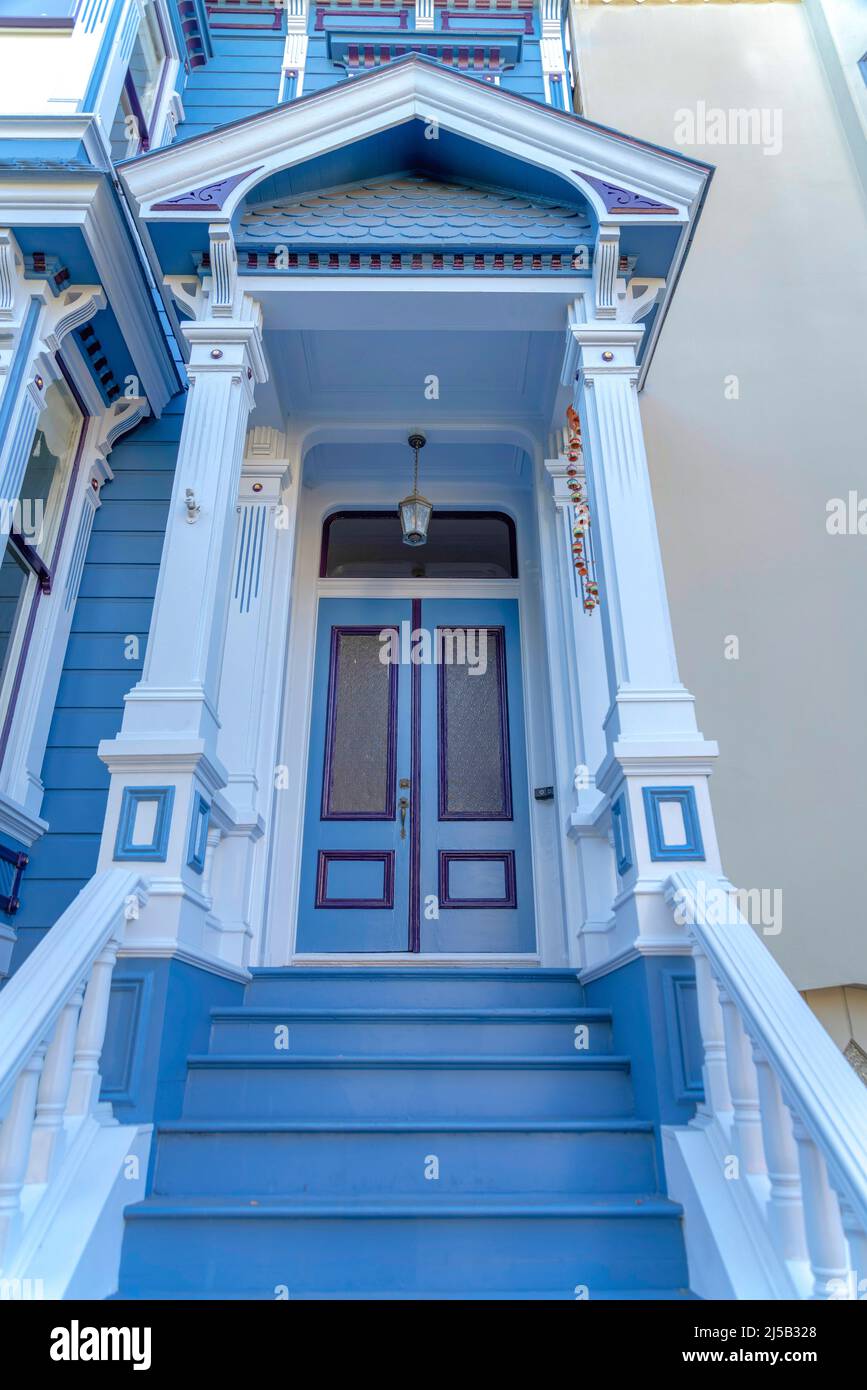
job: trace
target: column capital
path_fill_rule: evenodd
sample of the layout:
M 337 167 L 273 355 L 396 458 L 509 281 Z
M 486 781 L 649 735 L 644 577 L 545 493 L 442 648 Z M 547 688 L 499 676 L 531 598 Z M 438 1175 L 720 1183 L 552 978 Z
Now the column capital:
M 253 385 L 266 382 L 269 376 L 263 341 L 263 317 L 261 307 L 256 301 L 245 295 L 241 306 L 243 315 L 217 319 L 205 317 L 181 324 L 181 330 L 191 348 L 187 371 L 191 381 L 206 374 L 221 375 L 228 372 Z
M 586 387 L 592 387 L 597 379 L 602 376 L 608 377 L 627 376 L 638 380 L 637 354 L 645 332 L 643 325 L 608 323 L 570 323 L 569 330 L 575 354 L 574 366 L 576 375 L 580 374 Z

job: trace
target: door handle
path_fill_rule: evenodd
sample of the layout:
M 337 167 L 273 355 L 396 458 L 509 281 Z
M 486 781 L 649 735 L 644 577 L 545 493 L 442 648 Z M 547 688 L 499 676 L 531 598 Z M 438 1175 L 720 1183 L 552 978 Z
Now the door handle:
M 405 840 L 406 836 L 406 816 L 409 805 L 409 799 L 403 795 L 399 800 L 400 820 L 400 836 L 401 840 Z

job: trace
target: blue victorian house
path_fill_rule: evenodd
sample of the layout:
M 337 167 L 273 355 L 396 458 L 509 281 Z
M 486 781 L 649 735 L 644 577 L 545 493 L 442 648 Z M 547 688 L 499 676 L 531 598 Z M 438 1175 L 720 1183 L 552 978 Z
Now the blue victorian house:
M 0 117 L 0 493 L 5 517 L 0 636 L 0 888 L 0 1281 L 8 1296 L 123 1298 L 631 1299 L 851 1297 L 867 1275 L 867 1100 L 861 1083 L 749 923 L 720 862 L 708 784 L 716 754 L 678 672 L 639 405 L 660 339 L 679 333 L 672 308 L 711 185 L 711 165 L 576 113 L 574 33 L 561 0 L 2 0 L 0 50 L 9 66 L 7 115 Z

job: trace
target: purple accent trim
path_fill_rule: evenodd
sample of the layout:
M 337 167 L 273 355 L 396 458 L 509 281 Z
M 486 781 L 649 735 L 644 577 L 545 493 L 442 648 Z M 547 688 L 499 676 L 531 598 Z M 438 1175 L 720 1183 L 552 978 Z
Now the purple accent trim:
M 605 203 L 606 211 L 637 214 L 646 213 L 677 214 L 677 209 L 611 183 L 585 173 L 580 170 L 574 170 L 599 193 Z
M 29 863 L 29 857 L 27 853 L 12 850 L 0 843 L 0 860 L 12 866 L 12 876 L 8 894 L 0 894 L 0 910 L 8 915 L 15 915 L 20 907 L 20 900 L 18 896 L 23 871 Z
M 484 908 L 506 908 L 513 909 L 517 907 L 515 853 L 512 849 L 504 851 L 439 851 L 439 909 Z M 449 897 L 449 865 L 455 861 L 490 861 L 503 863 L 505 895 L 502 899 L 464 899 Z
M 506 513 L 497 511 L 483 511 L 435 510 L 434 517 L 444 521 L 459 519 L 479 520 L 496 519 L 502 520 L 506 524 L 509 540 L 509 549 L 511 578 L 518 578 L 518 566 L 516 532 L 514 519 Z M 351 518 L 383 519 L 393 518 L 399 526 L 399 514 L 396 510 L 350 510 L 344 509 L 332 513 L 325 518 L 323 524 L 320 554 L 319 577 L 326 578 L 331 524 L 336 521 Z
M 344 635 L 377 635 L 387 631 L 397 632 L 393 625 L 385 624 L 381 626 L 336 626 L 331 628 L 331 644 L 321 810 L 321 821 L 393 821 L 396 815 L 395 782 L 398 684 L 398 662 L 389 663 L 386 781 L 386 804 L 382 812 L 337 813 L 329 811 L 329 806 L 333 768 L 333 743 L 337 713 L 337 694 L 340 638 Z
M 409 902 L 408 924 L 409 928 L 409 952 L 419 952 L 421 948 L 420 935 L 421 838 L 421 668 L 417 663 L 413 663 L 411 673 L 411 755 Z M 420 600 L 413 598 L 411 613 L 412 630 L 416 631 L 422 626 L 422 605 Z
M 325 20 L 332 17 L 336 20 L 338 27 L 353 30 L 351 20 L 357 16 L 379 19 L 397 17 L 399 21 L 397 30 L 408 30 L 408 12 L 407 8 L 393 9 L 358 9 L 348 10 L 342 7 L 335 9 L 321 5 L 317 6 L 314 32 L 328 32 Z M 369 32 L 360 26 L 357 32 L 361 34 Z
M 67 366 L 62 354 L 58 352 L 55 359 L 67 386 L 82 416 L 82 429 L 72 467 L 70 482 L 64 502 L 58 533 L 50 567 L 52 574 L 56 569 L 71 507 L 75 481 L 79 471 L 89 419 L 85 403 Z
M 139 152 L 147 152 L 150 147 L 150 139 L 148 126 L 134 81 L 131 73 L 128 69 L 124 81 L 124 88 L 138 127 L 139 135 Z
M 27 543 L 21 535 L 10 530 L 8 539 L 30 570 L 36 575 L 41 593 L 47 595 L 51 593 L 51 573 L 44 561 L 37 551 Z
M 462 26 L 463 33 L 470 29 L 469 21 L 479 22 L 479 32 L 484 33 L 485 21 L 500 24 L 505 20 L 517 20 L 524 23 L 523 33 L 533 35 L 533 12 L 521 11 L 503 11 L 493 9 L 486 11 L 459 10 L 444 8 L 441 11 L 441 29 L 449 32 L 452 28 L 450 21 L 454 20 L 467 22 Z M 455 32 L 461 32 L 460 28 Z
M 280 6 L 263 5 L 258 7 L 238 5 L 218 5 L 208 4 L 206 8 L 211 29 L 255 31 L 265 33 L 280 30 L 282 23 L 282 15 Z M 272 20 L 270 27 L 266 25 L 246 24 L 234 22 L 221 23 L 217 17 L 224 14 L 235 15 L 243 15 L 252 12 L 258 14 L 271 14 Z
M 437 666 L 438 738 L 438 785 L 440 821 L 500 821 L 513 819 L 507 682 L 505 664 L 505 629 L 501 626 L 486 625 L 473 630 L 499 635 L 496 645 L 497 678 L 500 701 L 500 738 L 503 802 L 503 810 L 500 814 L 480 815 L 460 812 L 449 812 L 447 777 L 448 735 L 445 666 L 442 661 Z M 442 625 L 436 629 L 437 650 L 441 640 L 439 634 L 445 630 L 453 632 L 469 630 L 464 623 L 446 629 Z
M 181 194 L 152 206 L 150 211 L 206 211 L 221 210 L 227 197 L 240 183 L 264 166 L 257 166 L 241 173 Z
M 82 415 L 82 422 L 57 537 L 50 567 L 52 572 L 56 567 L 68 518 L 73 493 L 79 469 L 90 420 L 81 397 L 61 356 L 58 352 L 55 359 Z M 0 761 L 4 758 L 22 679 L 39 603 L 43 595 L 43 589 L 39 585 L 34 593 L 13 683 L 0 737 Z
M 346 909 L 394 909 L 394 851 L 353 851 L 319 850 L 317 867 L 315 908 Z M 351 862 L 381 862 L 383 866 L 383 893 L 381 899 L 329 898 L 327 894 L 327 878 L 329 864 L 334 861 Z

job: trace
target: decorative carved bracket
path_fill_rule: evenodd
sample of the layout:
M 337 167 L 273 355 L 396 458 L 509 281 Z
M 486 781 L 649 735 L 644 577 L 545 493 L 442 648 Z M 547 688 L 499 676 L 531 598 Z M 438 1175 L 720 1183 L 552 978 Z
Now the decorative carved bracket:
M 666 287 L 666 282 L 663 278 L 651 277 L 643 277 L 639 275 L 634 277 L 627 282 L 624 293 L 619 295 L 617 316 L 619 321 L 628 323 L 637 322 L 648 314 L 659 300 Z
M 238 260 L 231 227 L 229 223 L 212 223 L 209 227 L 210 251 L 210 266 L 212 285 L 210 300 L 211 313 L 215 316 L 228 317 L 232 315 L 233 311 L 237 278 Z
M 76 285 L 70 287 L 49 303 L 49 320 L 45 330 L 44 337 L 47 349 L 54 354 L 58 351 L 64 338 L 73 330 L 82 327 L 99 312 L 106 307 L 106 296 L 101 286 L 88 286 Z
M 0 321 L 9 321 L 13 318 L 15 309 L 15 292 L 21 258 L 14 234 L 9 228 L 0 228 Z
M 615 224 L 600 223 L 596 243 L 594 258 L 593 275 L 596 303 L 596 314 L 598 318 L 617 318 L 616 282 L 619 264 L 619 249 L 620 227 Z

